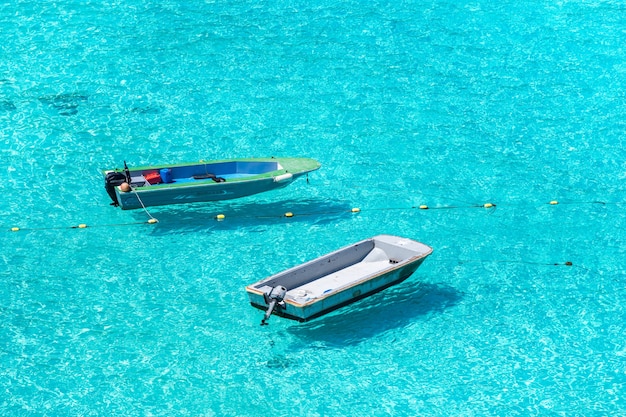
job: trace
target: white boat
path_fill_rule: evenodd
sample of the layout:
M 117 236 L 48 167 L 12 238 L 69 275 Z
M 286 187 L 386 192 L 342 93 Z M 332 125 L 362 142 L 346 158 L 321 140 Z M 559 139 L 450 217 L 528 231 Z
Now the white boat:
M 406 238 L 389 235 L 380 235 L 358 242 L 251 284 L 246 287 L 250 302 L 252 306 L 265 311 L 261 324 L 265 324 L 272 313 L 282 317 L 303 322 L 323 315 L 406 280 L 432 252 L 432 248 L 422 243 Z

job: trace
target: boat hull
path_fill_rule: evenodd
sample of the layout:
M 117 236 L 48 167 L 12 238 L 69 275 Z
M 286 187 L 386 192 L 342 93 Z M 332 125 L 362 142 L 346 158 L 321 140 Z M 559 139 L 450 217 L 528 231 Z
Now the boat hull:
M 271 178 L 264 178 L 249 181 L 232 183 L 228 182 L 211 184 L 201 184 L 178 188 L 174 187 L 168 187 L 157 189 L 137 190 L 133 192 L 123 192 L 117 188 L 116 192 L 120 206 L 123 210 L 129 210 L 141 208 L 143 203 L 145 207 L 202 202 L 219 201 L 240 198 L 281 188 L 288 185 L 293 181 L 285 182 L 276 182 Z
M 115 204 L 120 206 L 124 211 L 144 207 L 235 199 L 286 187 L 298 178 L 312 171 L 319 169 L 320 165 L 317 161 L 307 158 L 251 158 L 247 159 L 212 161 L 174 165 L 140 167 L 129 170 L 128 174 L 131 179 L 131 191 L 124 191 L 121 184 L 110 185 L 105 184 Z M 168 176 L 166 183 L 163 175 L 158 174 L 158 183 L 151 185 L 149 177 L 157 173 L 162 173 Z M 124 173 L 124 169 L 103 170 L 105 177 L 112 172 L 120 174 Z
M 263 310 L 268 308 L 267 295 L 270 289 L 278 285 L 283 286 L 288 290 L 282 306 L 274 309 L 273 314 L 286 318 L 302 322 L 316 318 L 367 297 L 406 280 L 415 272 L 432 251 L 430 247 L 408 239 L 385 235 L 380 235 L 371 239 L 360 242 L 275 275 L 246 287 L 250 302 L 253 307 Z M 361 260 L 380 247 L 385 248 L 389 263 L 386 267 L 384 257 L 376 263 Z M 391 242 L 399 242 L 404 246 L 400 260 L 397 251 L 390 247 Z

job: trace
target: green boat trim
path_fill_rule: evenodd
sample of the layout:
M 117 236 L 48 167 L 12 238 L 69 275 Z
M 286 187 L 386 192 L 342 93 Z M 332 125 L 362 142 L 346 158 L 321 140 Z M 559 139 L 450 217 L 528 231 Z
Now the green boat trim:
M 237 198 L 284 187 L 297 178 L 321 167 L 319 162 L 310 158 L 250 158 L 228 159 L 145 166 L 117 168 L 101 171 L 105 177 L 105 187 L 113 202 L 112 205 L 119 205 L 123 209 L 131 209 L 149 206 L 175 204 L 191 202 L 213 201 Z

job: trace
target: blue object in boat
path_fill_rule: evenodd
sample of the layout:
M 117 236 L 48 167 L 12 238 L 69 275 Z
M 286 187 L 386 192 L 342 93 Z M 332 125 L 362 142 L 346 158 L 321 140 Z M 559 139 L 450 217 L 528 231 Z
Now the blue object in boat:
M 163 168 L 165 169 L 160 169 L 160 175 L 163 183 L 170 183 L 173 181 L 172 176 L 172 170 L 169 168 Z

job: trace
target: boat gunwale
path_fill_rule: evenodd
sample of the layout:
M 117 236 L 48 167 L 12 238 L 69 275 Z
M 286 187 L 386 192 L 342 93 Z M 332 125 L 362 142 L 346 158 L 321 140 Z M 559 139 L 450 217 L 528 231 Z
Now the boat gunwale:
M 302 308 L 322 301 L 327 298 L 338 294 L 348 290 L 353 287 L 387 274 L 395 272 L 396 270 L 404 268 L 417 261 L 428 256 L 432 253 L 432 248 L 428 253 L 417 255 L 402 261 L 390 267 L 374 273 L 366 275 L 357 281 L 352 281 L 342 286 L 335 288 L 327 293 L 317 297 L 313 298 L 309 301 L 304 303 L 300 303 L 289 298 L 285 297 L 284 302 L 298 308 Z M 261 296 L 265 293 L 255 288 L 250 288 L 250 291 L 249 291 Z
M 161 169 L 201 166 L 207 166 L 228 163 L 266 163 L 275 162 L 282 168 L 274 170 L 242 177 L 231 178 L 224 182 L 215 182 L 213 179 L 209 178 L 185 182 L 160 183 L 133 187 L 132 192 L 143 193 L 157 192 L 167 189 L 198 187 L 228 187 L 228 184 L 238 183 L 239 184 L 267 179 L 271 179 L 275 181 L 275 178 L 287 174 L 292 174 L 294 179 L 305 174 L 319 169 L 321 165 L 318 161 L 312 158 L 284 157 L 269 157 L 265 158 L 237 158 L 205 161 L 187 162 L 172 164 L 138 166 L 130 169 L 130 172 L 146 171 L 157 171 Z M 101 170 L 104 176 L 111 172 L 124 172 L 124 168 L 114 168 Z M 294 170 L 292 162 L 298 166 Z M 115 186 L 119 190 L 120 186 Z
M 303 172 L 309 172 L 317 170 L 321 167 L 321 163 L 313 158 L 303 157 L 267 157 L 265 158 L 232 158 L 226 159 L 189 162 L 185 162 L 169 164 L 149 165 L 143 165 L 134 167 L 130 170 L 131 172 L 140 171 L 157 170 L 162 169 L 183 167 L 202 166 L 217 164 L 237 162 L 278 162 L 284 168 L 278 170 L 268 171 L 267 173 L 289 169 L 284 167 L 284 164 L 289 165 L 290 162 L 305 161 L 310 164 L 312 168 L 308 168 L 295 171 L 296 173 Z M 124 168 L 107 168 L 100 171 L 105 175 L 110 172 L 124 172 Z
M 302 308 L 320 302 L 329 297 L 334 296 L 350 289 L 355 286 L 383 275 L 391 274 L 397 270 L 404 268 L 432 254 L 433 248 L 421 242 L 416 241 L 412 239 L 407 239 L 428 248 L 428 250 L 403 260 L 381 271 L 366 275 L 357 281 L 350 282 L 333 290 L 322 296 L 316 297 L 305 303 L 301 303 L 285 298 L 284 302 L 298 308 Z M 279 272 L 249 285 L 245 288 L 248 293 L 252 293 L 258 296 L 263 296 L 264 292 L 258 288 L 262 283 L 271 281 L 276 278 L 276 275 L 284 274 L 286 275 L 297 270 L 313 264 L 327 257 L 349 250 L 354 247 L 371 241 L 376 242 L 377 238 L 388 236 L 393 237 L 399 237 L 385 234 L 375 236 L 343 247 L 326 254 Z M 315 282 L 317 278 L 308 282 Z M 360 261 L 353 264 L 351 265 L 357 265 Z
M 277 175 L 271 175 L 277 173 L 281 173 L 280 175 L 287 173 L 287 170 L 277 170 L 262 174 L 255 175 L 247 177 L 233 178 L 223 182 L 216 182 L 210 178 L 202 179 L 186 182 L 180 182 L 151 184 L 148 186 L 140 186 L 131 188 L 133 192 L 143 193 L 156 192 L 166 189 L 186 188 L 197 187 L 205 187 L 209 186 L 214 187 L 226 187 L 230 184 L 236 183 L 241 184 L 241 183 L 252 182 L 267 179 L 274 179 Z M 295 174 L 294 178 L 298 175 L 302 175 L 300 174 Z M 119 185 L 115 187 L 119 189 Z M 310 171 L 306 171 L 303 174 Z
M 327 298 L 341 293 L 347 291 L 351 288 L 364 283 L 364 282 L 372 280 L 384 275 L 390 274 L 399 269 L 406 267 L 420 259 L 424 258 L 430 254 L 430 252 L 425 255 L 419 255 L 400 262 L 391 267 L 369 275 L 366 275 L 358 281 L 354 281 L 334 289 L 323 295 L 312 299 L 305 303 L 299 303 L 285 297 L 285 302 L 296 307 L 305 307 L 322 301 Z
M 286 309 L 275 309 L 273 313 L 274 314 L 280 317 L 296 321 L 301 323 L 308 322 L 314 319 L 318 318 L 352 304 L 373 295 L 381 292 L 391 287 L 406 281 L 415 271 L 404 277 L 400 276 L 396 279 L 357 296 L 330 306 L 310 315 L 300 316 L 294 314 L 288 313 Z M 253 307 L 262 311 L 266 310 L 267 306 L 250 302 Z M 420 259 L 422 260 L 432 252 L 432 251 Z M 416 270 L 421 264 L 416 267 Z

